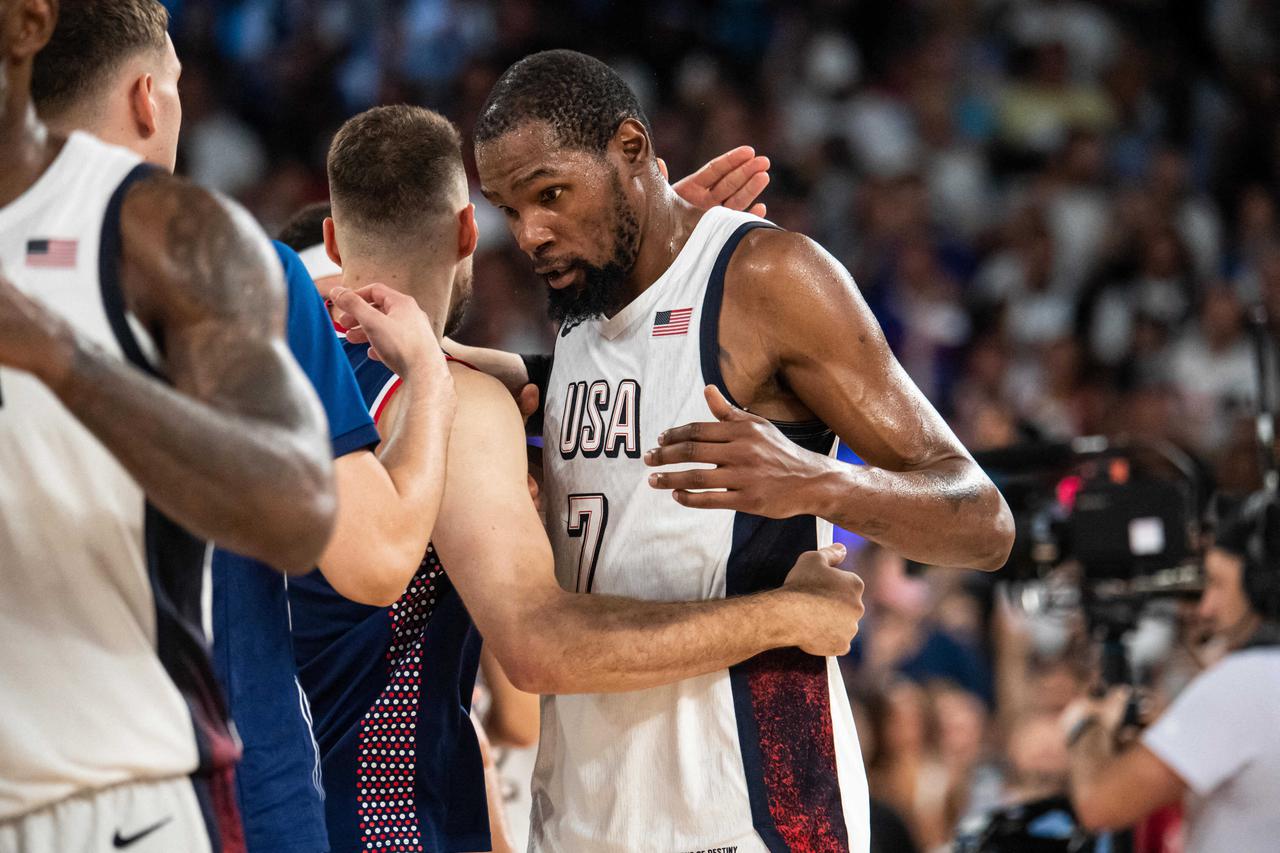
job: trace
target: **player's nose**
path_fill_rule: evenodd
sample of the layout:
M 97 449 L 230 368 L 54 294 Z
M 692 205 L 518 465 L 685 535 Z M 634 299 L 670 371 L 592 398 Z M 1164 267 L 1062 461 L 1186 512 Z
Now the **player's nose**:
M 540 255 L 548 250 L 553 241 L 553 237 L 549 229 L 534 221 L 525 220 L 519 228 L 516 235 L 516 239 L 520 249 L 529 256 L 536 259 Z

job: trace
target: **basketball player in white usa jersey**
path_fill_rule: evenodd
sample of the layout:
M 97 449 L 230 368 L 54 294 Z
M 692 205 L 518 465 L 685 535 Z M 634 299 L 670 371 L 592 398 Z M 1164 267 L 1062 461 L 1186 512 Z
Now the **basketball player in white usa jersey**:
M 811 242 L 744 213 L 696 210 L 671 194 L 658 174 L 648 124 L 627 85 L 605 65 L 579 53 L 554 51 L 531 56 L 511 67 L 495 85 L 476 125 L 476 154 L 484 194 L 506 215 L 511 231 L 551 289 L 551 310 L 562 324 L 545 399 L 545 502 L 560 583 L 569 589 L 653 599 L 720 598 L 776 587 L 788 556 L 827 542 L 832 521 L 925 563 L 995 569 L 1004 562 L 1012 541 L 1012 520 L 1003 499 L 897 364 L 846 271 Z M 547 697 L 534 790 L 532 849 L 543 851 L 866 851 L 868 843 L 867 794 L 853 723 L 834 661 L 792 649 L 768 652 L 739 665 L 671 686 L 623 694 Z M 838 434 L 869 464 L 855 469 L 830 459 Z
M 246 214 L 186 183 L 150 173 L 137 156 L 80 134 L 59 138 L 41 126 L 29 101 L 31 63 L 55 26 L 55 6 L 48 0 L 0 0 L 0 345 L 0 697 L 0 851 L 189 851 L 242 849 L 230 774 L 237 750 L 210 674 L 198 628 L 203 539 L 214 539 L 286 570 L 308 570 L 326 543 L 335 507 L 319 406 L 282 344 L 282 289 L 270 248 Z

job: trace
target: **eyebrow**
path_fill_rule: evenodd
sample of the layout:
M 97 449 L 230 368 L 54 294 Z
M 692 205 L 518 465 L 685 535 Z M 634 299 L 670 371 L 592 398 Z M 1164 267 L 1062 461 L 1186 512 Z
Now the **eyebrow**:
M 540 167 L 513 182 L 512 189 L 517 190 L 530 183 L 539 179 L 549 177 L 554 177 L 559 174 L 554 170 L 546 167 Z

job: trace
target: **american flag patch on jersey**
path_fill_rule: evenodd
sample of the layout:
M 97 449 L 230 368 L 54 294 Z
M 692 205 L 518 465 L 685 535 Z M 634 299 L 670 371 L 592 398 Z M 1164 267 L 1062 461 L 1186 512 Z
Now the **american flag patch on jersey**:
M 688 308 L 656 312 L 652 333 L 653 337 L 668 336 L 680 336 L 688 333 L 693 309 Z
M 73 239 L 40 239 L 27 241 L 26 250 L 26 266 L 34 268 L 69 269 L 76 267 L 77 259 L 78 241 Z

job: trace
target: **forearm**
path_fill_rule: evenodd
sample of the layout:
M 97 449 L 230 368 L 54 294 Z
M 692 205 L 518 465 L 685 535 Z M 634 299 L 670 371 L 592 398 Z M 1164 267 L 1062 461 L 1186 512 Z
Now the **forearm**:
M 424 388 L 416 381 L 404 380 L 381 423 L 387 437 L 380 448 L 381 458 L 365 452 L 336 460 L 339 508 L 334 534 L 318 564 L 334 590 L 350 600 L 380 608 L 393 604 L 403 593 L 421 563 L 440 510 L 455 397 L 446 374 Z
M 855 466 L 824 458 L 802 489 L 810 512 L 912 559 L 925 564 L 993 570 L 1000 568 L 1007 558 L 1013 539 L 1013 521 L 1003 497 L 976 465 L 965 459 L 952 459 L 918 471 L 896 472 L 870 466 Z
M 538 624 L 529 626 L 519 656 L 519 676 L 508 667 L 508 673 L 520 689 L 542 693 L 624 692 L 649 688 L 721 670 L 770 649 L 796 644 L 793 628 L 801 617 L 802 603 L 784 589 L 747 596 L 695 602 L 648 602 L 609 596 L 564 593 L 535 617 Z
M 48 384 L 67 408 L 112 454 L 141 486 L 152 505 L 188 529 L 230 550 L 250 555 L 284 571 L 305 571 L 313 567 L 330 534 L 336 505 L 320 410 L 303 399 L 294 404 L 272 401 L 288 408 L 271 419 L 224 411 L 173 389 L 83 341 L 76 343 L 66 371 Z
M 1115 757 L 1114 739 L 1109 731 L 1095 719 L 1068 749 L 1070 798 L 1080 818 L 1089 825 L 1097 827 L 1107 822 L 1108 815 L 1101 813 L 1110 810 L 1110 804 L 1098 803 L 1097 787 Z
M 379 450 L 379 458 L 393 485 L 396 497 L 392 523 L 386 533 L 407 540 L 420 560 L 438 516 L 444 490 L 449 441 L 456 407 L 456 395 L 446 373 L 438 376 L 431 374 L 404 379 L 397 395 L 397 416 L 393 430 Z

